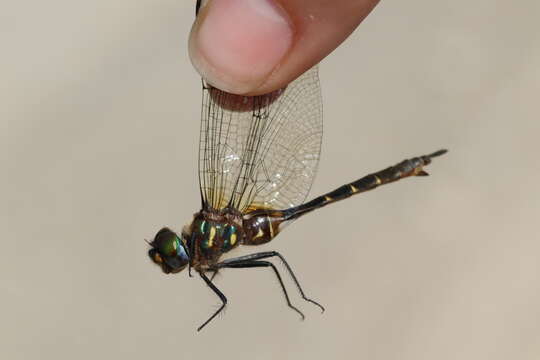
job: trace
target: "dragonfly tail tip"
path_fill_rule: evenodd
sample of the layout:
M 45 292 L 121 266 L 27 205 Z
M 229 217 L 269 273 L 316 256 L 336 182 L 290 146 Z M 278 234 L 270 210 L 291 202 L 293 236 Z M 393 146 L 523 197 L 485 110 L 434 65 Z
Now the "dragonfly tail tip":
M 448 152 L 448 150 L 446 149 L 443 149 L 439 150 L 427 156 L 431 158 L 440 156 Z

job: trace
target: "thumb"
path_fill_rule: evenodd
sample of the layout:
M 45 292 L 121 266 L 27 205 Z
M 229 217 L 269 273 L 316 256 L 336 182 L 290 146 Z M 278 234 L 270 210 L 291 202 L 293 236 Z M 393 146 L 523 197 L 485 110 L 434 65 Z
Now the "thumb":
M 189 43 L 189 50 L 192 63 L 202 76 L 212 85 L 225 91 L 238 94 L 254 95 L 266 93 L 283 87 L 324 58 L 348 37 L 379 1 L 376 0 L 212 0 L 204 1 L 191 31 Z

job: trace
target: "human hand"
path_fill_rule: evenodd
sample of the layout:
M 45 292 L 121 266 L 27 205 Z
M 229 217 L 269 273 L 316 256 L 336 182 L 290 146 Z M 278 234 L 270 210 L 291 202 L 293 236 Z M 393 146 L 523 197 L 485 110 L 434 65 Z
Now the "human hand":
M 219 89 L 236 94 L 254 95 L 267 93 L 283 87 L 324 58 L 348 37 L 380 0 L 203 0 L 199 13 L 191 31 L 189 43 L 189 50 L 192 63 L 206 81 Z

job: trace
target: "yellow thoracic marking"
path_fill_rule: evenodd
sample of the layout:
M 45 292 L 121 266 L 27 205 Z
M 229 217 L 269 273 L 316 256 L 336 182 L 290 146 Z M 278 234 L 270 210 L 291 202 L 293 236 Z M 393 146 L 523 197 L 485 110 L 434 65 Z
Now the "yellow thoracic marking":
M 376 180 L 376 184 L 379 185 L 382 183 L 381 179 L 377 176 L 375 174 L 374 176 Z
M 263 237 L 264 236 L 264 232 L 260 227 L 258 230 L 258 233 L 252 238 L 256 239 L 260 237 Z
M 352 193 L 355 193 L 359 191 L 358 188 L 357 189 L 354 185 L 350 184 L 349 187 L 350 185 L 350 189 Z
M 210 232 L 208 240 L 208 247 L 212 247 L 213 245 L 213 241 L 215 237 L 216 233 L 216 229 L 213 225 L 210 229 Z
M 267 219 L 269 226 L 269 227 L 271 238 L 275 237 L 274 236 L 274 233 L 271 221 L 269 217 L 267 215 Z
M 234 234 L 231 234 L 230 241 L 231 245 L 234 245 L 235 244 L 237 240 L 237 236 L 236 233 L 232 233 Z
M 329 196 L 326 196 L 324 197 L 325 201 L 330 201 L 333 199 Z

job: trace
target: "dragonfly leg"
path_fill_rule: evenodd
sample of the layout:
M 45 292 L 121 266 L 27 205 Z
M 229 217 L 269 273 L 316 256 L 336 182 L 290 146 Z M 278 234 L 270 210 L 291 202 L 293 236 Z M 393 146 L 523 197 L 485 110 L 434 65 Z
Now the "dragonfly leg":
M 207 272 L 212 272 L 212 274 L 210 278 L 210 281 L 214 281 L 213 280 L 216 276 L 218 274 L 218 270 L 216 269 L 212 269 Z
M 232 261 L 225 263 L 219 263 L 216 265 L 220 268 L 243 268 L 266 267 L 271 267 L 279 282 L 286 300 L 288 306 L 295 311 L 300 315 L 302 320 L 306 319 L 305 318 L 304 314 L 297 308 L 292 304 L 289 297 L 286 289 L 283 282 L 280 274 L 275 265 L 270 262 L 266 261 L 248 260 L 243 260 L 239 261 Z
M 217 296 L 219 297 L 222 302 L 222 304 L 217 311 L 200 326 L 196 331 L 200 331 L 212 320 L 224 309 L 227 303 L 227 299 L 223 293 L 219 290 L 205 274 L 201 272 L 202 273 L 199 273 L 201 277 Z
M 306 301 L 318 306 L 324 313 L 325 309 L 322 305 L 306 296 L 298 280 L 289 264 L 281 254 L 275 251 L 269 251 L 267 252 L 261 252 L 248 255 L 225 260 L 217 265 L 226 264 L 237 262 L 248 261 L 259 260 L 272 257 L 278 257 L 284 265 L 287 271 L 293 280 L 302 298 Z

